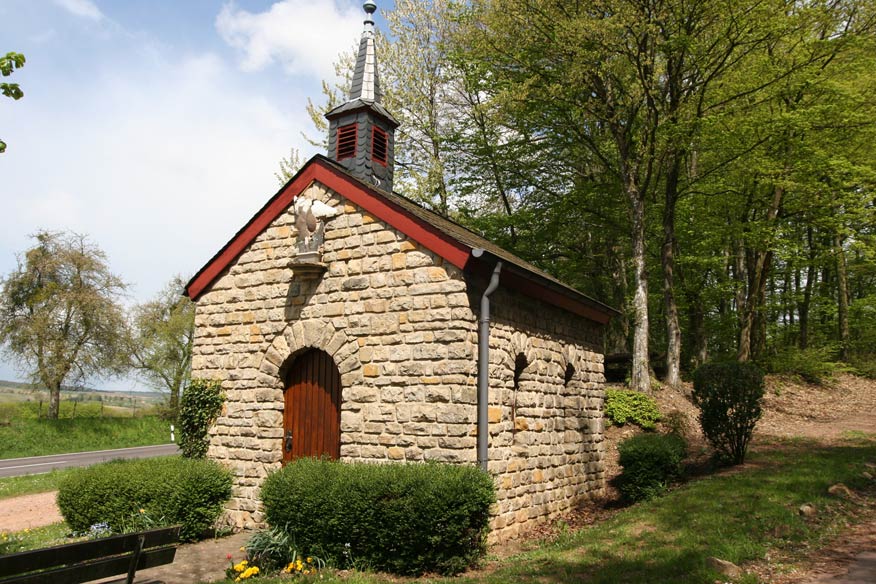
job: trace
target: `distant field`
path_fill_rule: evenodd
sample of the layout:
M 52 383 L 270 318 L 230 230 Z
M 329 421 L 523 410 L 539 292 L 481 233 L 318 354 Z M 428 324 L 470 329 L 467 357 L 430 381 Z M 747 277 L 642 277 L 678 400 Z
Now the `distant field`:
M 103 405 L 98 402 L 87 402 L 77 403 L 61 401 L 61 418 L 57 420 L 39 419 L 40 407 L 37 402 L 0 402 L 0 459 L 161 444 L 170 443 L 169 422 L 152 415 L 141 415 L 145 410 L 141 408 L 133 417 L 134 410 Z M 44 417 L 47 404 L 43 404 L 42 411 Z
M 61 417 L 96 416 L 132 416 L 150 412 L 165 401 L 165 395 L 153 392 L 100 391 L 86 388 L 82 389 L 66 388 L 61 391 Z M 0 380 L 0 404 L 25 402 L 37 404 L 37 415 L 45 416 L 49 401 L 49 391 L 29 384 Z M 1 416 L 0 423 L 4 423 Z

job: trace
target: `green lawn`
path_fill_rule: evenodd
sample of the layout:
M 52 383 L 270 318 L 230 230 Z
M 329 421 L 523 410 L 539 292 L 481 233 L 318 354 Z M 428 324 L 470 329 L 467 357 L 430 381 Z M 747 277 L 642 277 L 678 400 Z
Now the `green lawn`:
M 59 482 L 77 469 L 76 468 L 55 470 L 46 473 L 13 477 L 0 478 L 0 499 L 23 495 L 40 493 L 57 490 Z
M 827 487 L 840 481 L 859 493 L 869 505 L 876 502 L 876 484 L 862 476 L 866 462 L 876 463 L 876 441 L 854 440 L 843 446 L 829 447 L 797 442 L 774 443 L 769 450 L 752 454 L 746 467 L 694 480 L 675 489 L 662 498 L 628 507 L 607 521 L 560 537 L 531 551 L 491 564 L 487 570 L 449 579 L 422 578 L 416 582 L 436 582 L 500 584 L 510 582 L 556 583 L 567 582 L 609 583 L 713 583 L 721 577 L 705 568 L 706 557 L 714 556 L 740 564 L 764 559 L 765 555 L 786 557 L 790 562 L 822 544 L 845 523 L 860 520 L 862 501 L 850 502 L 827 494 Z M 326 572 L 322 581 L 367 584 L 406 581 L 367 573 L 345 574 L 343 579 Z M 813 504 L 820 512 L 812 519 L 803 519 L 797 511 L 803 503 Z M 278 578 L 262 578 L 259 583 L 278 584 L 289 581 Z M 758 582 L 754 576 L 746 576 L 740 582 Z
M 28 550 L 54 546 L 79 540 L 66 537 L 71 533 L 65 521 L 38 528 L 30 529 L 14 533 L 8 533 L 0 530 L 0 555 L 3 555 Z
M 129 447 L 170 443 L 169 422 L 154 416 L 128 417 L 100 417 L 100 404 L 79 403 L 76 417 L 63 417 L 57 420 L 38 419 L 37 404 L 30 402 L 0 403 L 0 459 Z M 68 416 L 73 406 L 68 403 L 61 412 Z

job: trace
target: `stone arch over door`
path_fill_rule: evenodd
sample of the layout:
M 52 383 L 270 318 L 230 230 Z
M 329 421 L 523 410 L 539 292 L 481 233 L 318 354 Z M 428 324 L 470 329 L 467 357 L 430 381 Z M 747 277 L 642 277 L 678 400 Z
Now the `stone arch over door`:
M 288 325 L 282 332 L 277 335 L 263 355 L 259 368 L 258 379 L 262 387 L 271 388 L 276 391 L 276 409 L 283 411 L 284 415 L 279 419 L 280 425 L 272 435 L 276 437 L 278 449 L 277 464 L 286 459 L 285 429 L 285 393 L 296 362 L 302 355 L 311 350 L 319 350 L 328 355 L 336 366 L 340 381 L 340 398 L 341 418 L 346 415 L 343 410 L 347 407 L 346 392 L 362 383 L 363 378 L 362 367 L 358 354 L 358 345 L 355 338 L 351 338 L 341 329 L 336 329 L 330 321 L 313 321 L 297 321 Z M 342 433 L 340 440 L 343 447 L 344 438 Z M 293 432 L 293 447 L 295 442 Z
M 284 394 L 283 463 L 302 457 L 326 457 L 337 460 L 340 456 L 341 381 L 339 371 L 331 356 L 319 349 L 310 349 L 299 354 L 289 366 Z

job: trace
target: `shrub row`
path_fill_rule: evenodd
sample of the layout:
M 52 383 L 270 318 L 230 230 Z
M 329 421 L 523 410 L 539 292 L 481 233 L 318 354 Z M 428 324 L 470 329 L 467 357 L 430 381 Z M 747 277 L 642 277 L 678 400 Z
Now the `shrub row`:
M 493 482 L 488 474 L 472 466 L 431 463 L 419 464 L 379 464 L 345 463 L 303 458 L 291 463 L 265 480 L 261 490 L 267 521 L 271 526 L 287 531 L 303 554 L 319 557 L 339 567 L 353 566 L 409 575 L 431 572 L 455 574 L 473 565 L 484 553 L 491 505 L 495 500 Z
M 59 485 L 58 502 L 61 513 L 72 530 L 82 532 L 99 523 L 107 523 L 112 531 L 119 532 L 155 525 L 181 524 L 181 539 L 188 541 L 196 540 L 216 521 L 231 493 L 231 473 L 213 461 L 168 457 L 136 460 L 117 460 L 81 469 L 64 479 Z
M 681 476 L 682 462 L 686 453 L 686 444 L 684 439 L 676 434 L 666 434 L 647 433 L 634 436 L 620 443 L 618 447 L 620 464 L 624 469 L 618 480 L 618 488 L 624 496 L 633 501 L 649 499 L 664 493 L 670 483 Z

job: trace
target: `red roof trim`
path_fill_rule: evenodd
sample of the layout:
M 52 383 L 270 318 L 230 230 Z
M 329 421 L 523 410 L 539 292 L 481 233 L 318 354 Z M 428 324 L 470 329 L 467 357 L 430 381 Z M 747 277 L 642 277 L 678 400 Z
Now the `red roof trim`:
M 246 248 L 263 230 L 291 205 L 297 195 L 301 193 L 314 181 L 319 182 L 388 224 L 458 268 L 463 269 L 470 256 L 471 248 L 448 237 L 427 223 L 410 215 L 400 208 L 386 200 L 373 194 L 360 183 L 352 180 L 342 172 L 326 164 L 318 157 L 309 163 L 254 216 L 250 221 L 187 285 L 186 294 L 195 301 L 204 291 Z
M 185 291 L 187 296 L 195 301 L 252 242 L 272 222 L 291 205 L 296 197 L 315 181 L 340 194 L 348 200 L 444 259 L 448 263 L 460 269 L 466 269 L 472 260 L 471 247 L 456 240 L 383 197 L 362 183 L 353 179 L 325 159 L 315 156 L 219 251 L 189 282 Z M 576 299 L 534 279 L 508 265 L 500 277 L 502 284 L 534 298 L 602 324 L 608 323 L 611 314 Z

